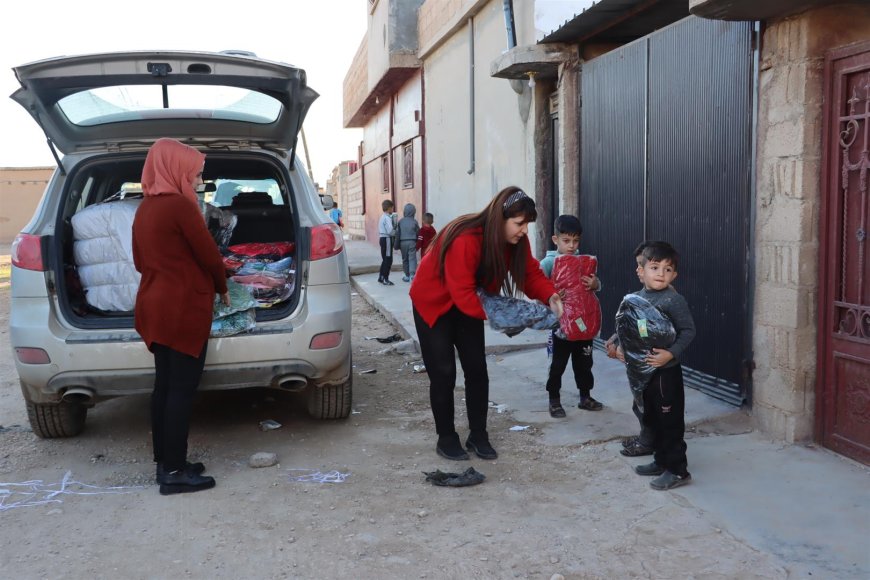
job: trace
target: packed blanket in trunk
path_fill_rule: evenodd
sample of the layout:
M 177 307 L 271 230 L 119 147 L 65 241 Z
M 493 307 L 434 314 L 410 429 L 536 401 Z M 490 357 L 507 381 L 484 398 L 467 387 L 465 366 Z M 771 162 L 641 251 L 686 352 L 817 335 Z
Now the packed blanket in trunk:
M 141 275 L 135 269 L 132 252 L 132 226 L 136 211 L 142 201 L 141 197 L 101 203 L 88 206 L 74 215 L 71 220 L 74 239 L 73 254 L 87 303 L 92 307 L 105 311 L 133 311 Z

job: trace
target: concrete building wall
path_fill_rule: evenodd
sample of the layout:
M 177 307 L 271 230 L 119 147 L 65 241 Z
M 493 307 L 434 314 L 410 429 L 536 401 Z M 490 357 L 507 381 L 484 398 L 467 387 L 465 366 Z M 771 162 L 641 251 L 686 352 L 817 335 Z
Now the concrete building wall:
M 535 185 L 533 135 L 535 122 L 530 120 L 531 92 L 524 83 L 522 94 L 516 94 L 507 80 L 490 77 L 489 64 L 506 49 L 506 34 L 502 2 L 492 1 L 484 4 L 469 2 L 461 3 L 470 11 L 464 14 L 441 14 L 440 27 L 452 31 L 448 36 L 427 40 L 433 47 L 424 57 L 426 136 L 427 206 L 441 226 L 460 214 L 480 211 L 499 190 L 509 185 L 518 185 L 533 194 Z M 472 111 L 470 76 L 470 17 L 474 23 L 474 105 Z M 421 38 L 421 52 L 426 49 Z M 421 23 L 418 29 L 423 30 L 427 26 Z M 431 0 L 420 9 L 428 8 Z
M 51 167 L 25 167 L 21 168 L 0 168 L 0 244 L 10 244 L 21 230 L 31 219 L 55 168 Z
M 768 22 L 763 36 L 760 68 L 756 208 L 755 318 L 753 342 L 755 360 L 753 414 L 760 428 L 774 436 L 791 442 L 811 439 L 813 431 L 816 372 L 816 327 L 818 275 L 820 185 L 823 102 L 823 64 L 826 51 L 870 39 L 870 10 L 854 3 L 812 10 L 793 17 Z

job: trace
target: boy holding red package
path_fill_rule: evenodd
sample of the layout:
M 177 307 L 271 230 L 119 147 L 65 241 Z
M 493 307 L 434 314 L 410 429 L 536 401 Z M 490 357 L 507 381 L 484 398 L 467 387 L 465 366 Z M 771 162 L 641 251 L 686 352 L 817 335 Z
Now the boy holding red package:
M 549 374 L 546 386 L 549 396 L 549 414 L 555 418 L 564 418 L 566 414 L 560 400 L 561 380 L 570 358 L 580 398 L 578 408 L 591 411 L 601 410 L 604 406 L 590 395 L 595 381 L 592 373 L 593 357 L 593 340 L 600 330 L 601 322 L 601 312 L 598 300 L 594 293 L 600 290 L 601 284 L 596 275 L 597 259 L 593 256 L 579 254 L 582 227 L 579 219 L 571 215 L 561 215 L 555 220 L 553 241 L 557 249 L 548 251 L 546 256 L 540 263 L 544 272 L 553 282 L 563 301 L 564 313 L 560 320 L 560 328 L 552 332 L 548 345 L 548 354 L 550 358 Z

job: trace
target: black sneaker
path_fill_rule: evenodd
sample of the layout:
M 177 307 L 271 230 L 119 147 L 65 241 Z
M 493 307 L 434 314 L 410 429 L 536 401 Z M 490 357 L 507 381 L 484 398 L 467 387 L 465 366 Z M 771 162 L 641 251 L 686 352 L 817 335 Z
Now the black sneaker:
M 458 434 L 454 433 L 451 435 L 443 436 L 439 436 L 436 447 L 436 451 L 438 455 L 446 459 L 457 461 L 468 460 L 470 455 L 462 448 Z
M 640 440 L 638 436 L 631 436 L 623 439 L 621 443 L 623 448 L 633 446 L 638 444 Z
M 654 448 L 643 445 L 639 440 L 627 446 L 620 450 L 621 455 L 629 457 L 634 457 L 652 455 L 654 452 Z
M 681 476 L 665 470 L 660 476 L 650 482 L 650 487 L 657 490 L 668 490 L 689 484 L 691 481 L 691 474 L 687 472 Z
M 561 405 L 559 400 L 555 400 L 551 399 L 549 402 L 549 413 L 551 417 L 556 418 L 566 418 L 566 413 L 564 409 Z
M 603 404 L 599 402 L 590 396 L 588 397 L 581 397 L 581 401 L 578 405 L 578 408 L 590 411 L 598 411 L 603 408 Z
M 635 466 L 634 469 L 635 473 L 642 476 L 657 476 L 662 475 L 666 470 L 654 461 L 652 463 Z
M 474 452 L 479 458 L 490 460 L 497 459 L 498 455 L 496 451 L 490 444 L 486 431 L 477 433 L 472 432 L 466 441 L 466 449 Z
M 215 479 L 209 476 L 197 475 L 186 469 L 166 473 L 160 486 L 159 491 L 161 495 L 168 495 L 182 493 L 190 493 L 210 489 L 215 486 Z
M 186 465 L 187 470 L 195 475 L 201 475 L 205 470 L 204 464 L 200 462 L 192 463 L 187 462 Z M 162 462 L 158 462 L 156 468 L 156 483 L 163 483 L 163 480 L 166 474 Z
M 391 281 L 388 279 L 387 279 L 382 283 L 385 285 L 390 286 L 394 286 L 395 284 Z

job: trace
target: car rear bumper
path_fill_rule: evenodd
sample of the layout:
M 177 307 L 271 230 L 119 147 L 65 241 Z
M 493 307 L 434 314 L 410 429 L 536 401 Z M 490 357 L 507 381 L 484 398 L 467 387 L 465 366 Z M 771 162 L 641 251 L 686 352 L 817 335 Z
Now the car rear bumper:
M 261 323 L 251 333 L 210 339 L 200 390 L 212 390 L 264 387 L 298 390 L 308 385 L 318 386 L 341 384 L 347 380 L 351 372 L 350 293 L 348 284 L 330 284 L 303 290 L 306 294 L 298 310 L 285 320 Z M 46 403 L 59 401 L 66 390 L 77 387 L 91 392 L 93 400 L 124 395 L 151 392 L 154 379 L 154 358 L 134 330 L 100 331 L 82 331 L 60 326 L 47 299 L 43 298 L 17 298 L 10 314 L 10 336 L 13 347 L 33 347 L 45 349 L 52 361 L 48 364 L 23 364 L 16 359 L 16 365 L 26 396 L 31 402 Z M 338 347 L 312 351 L 309 346 L 313 337 L 322 332 L 342 332 Z

